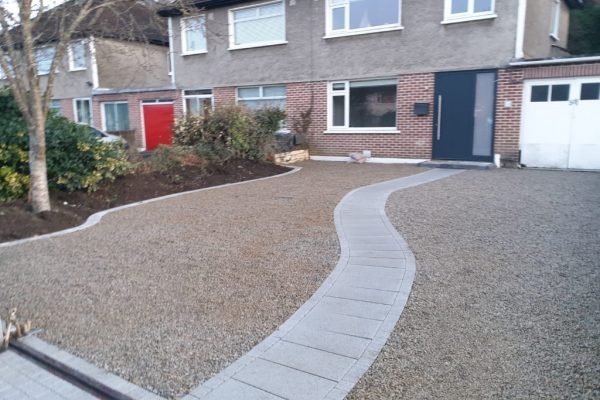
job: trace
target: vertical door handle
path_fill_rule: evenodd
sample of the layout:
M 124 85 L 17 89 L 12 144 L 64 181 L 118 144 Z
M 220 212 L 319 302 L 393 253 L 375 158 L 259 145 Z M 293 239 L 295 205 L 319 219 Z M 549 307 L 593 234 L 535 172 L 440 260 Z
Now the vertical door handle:
M 441 133 L 442 113 L 442 95 L 438 95 L 438 106 L 437 125 L 437 140 L 439 141 L 441 138 Z

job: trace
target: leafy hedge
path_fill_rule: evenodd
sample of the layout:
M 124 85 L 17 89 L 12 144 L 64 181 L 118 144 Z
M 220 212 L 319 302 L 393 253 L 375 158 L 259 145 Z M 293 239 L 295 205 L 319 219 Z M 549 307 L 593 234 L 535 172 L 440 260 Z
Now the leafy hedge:
M 116 143 L 101 143 L 86 126 L 78 125 L 58 115 L 49 114 L 46 124 L 46 152 L 49 186 L 53 189 L 72 191 L 84 189 L 94 192 L 103 181 L 110 181 L 127 172 L 131 168 L 122 144 Z M 26 124 L 11 95 L 5 91 L 0 93 L 0 154 L 0 201 L 7 201 L 24 196 L 29 189 L 28 136 Z
M 174 129 L 174 144 L 180 146 L 194 146 L 200 155 L 208 159 L 224 161 L 233 158 L 260 160 L 266 157 L 274 140 L 274 134 L 280 127 L 281 123 L 286 117 L 285 112 L 277 108 L 266 108 L 254 111 L 241 107 L 224 107 L 202 116 L 188 116 L 176 122 Z

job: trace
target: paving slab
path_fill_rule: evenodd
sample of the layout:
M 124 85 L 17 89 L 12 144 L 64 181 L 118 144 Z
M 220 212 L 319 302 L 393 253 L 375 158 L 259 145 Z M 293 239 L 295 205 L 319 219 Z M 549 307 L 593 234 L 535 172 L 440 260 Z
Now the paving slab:
M 194 390 L 191 395 L 198 399 L 265 399 L 278 398 L 300 400 L 342 399 L 353 387 L 374 361 L 395 326 L 406 303 L 414 277 L 415 260 L 405 241 L 392 226 L 385 214 L 385 206 L 388 196 L 395 191 L 444 178 L 462 172 L 438 169 L 357 189 L 344 197 L 335 209 L 335 222 L 341 249 L 340 259 L 335 269 L 313 296 L 273 334 L 212 379 Z
M 97 398 L 70 383 L 56 376 L 29 360 L 11 350 L 0 353 L 0 400 L 58 399 L 60 400 L 79 399 L 83 400 L 90 399 L 95 399 Z

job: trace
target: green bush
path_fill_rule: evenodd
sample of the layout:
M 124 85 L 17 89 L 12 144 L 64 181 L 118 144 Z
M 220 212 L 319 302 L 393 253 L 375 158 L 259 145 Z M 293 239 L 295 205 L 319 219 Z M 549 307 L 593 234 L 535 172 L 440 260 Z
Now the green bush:
M 160 145 L 149 157 L 139 164 L 138 168 L 142 171 L 167 171 L 176 168 L 188 166 L 205 166 L 205 162 L 197 153 L 194 147 L 188 146 L 177 146 L 179 145 L 170 146 Z
M 174 141 L 176 145 L 196 147 L 198 154 L 207 159 L 223 161 L 233 158 L 260 160 L 265 158 L 274 140 L 274 134 L 279 128 L 285 117 L 285 112 L 277 108 L 267 108 L 255 111 L 251 111 L 242 107 L 228 107 L 218 109 L 204 116 L 189 116 L 176 122 L 174 129 Z
M 90 191 L 96 190 L 102 182 L 114 180 L 118 176 L 127 172 L 131 167 L 122 143 L 101 143 L 86 126 L 76 124 L 56 114 L 49 114 L 46 124 L 46 154 L 49 186 L 54 189 L 72 191 L 84 189 Z M 6 201 L 21 197 L 27 192 L 29 185 L 28 147 L 28 136 L 26 124 L 11 95 L 6 92 L 0 92 L 0 163 L 0 201 Z

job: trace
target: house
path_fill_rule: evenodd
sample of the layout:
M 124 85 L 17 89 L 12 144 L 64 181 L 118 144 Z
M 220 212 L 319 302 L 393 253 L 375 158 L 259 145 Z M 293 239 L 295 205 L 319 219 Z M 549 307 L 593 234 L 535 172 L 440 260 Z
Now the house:
M 69 45 L 64 59 L 59 64 L 53 90 L 51 109 L 78 123 L 87 124 L 108 132 L 121 134 L 140 148 L 154 147 L 160 143 L 169 143 L 173 114 L 164 116 L 164 104 L 172 102 L 175 96 L 169 74 L 169 42 L 165 20 L 156 17 L 156 4 L 152 1 L 123 0 L 104 10 L 98 15 L 84 19 Z M 36 50 L 37 68 L 43 87 L 50 71 L 55 52 L 52 42 L 56 34 L 56 16 L 75 15 L 77 5 L 71 0 L 42 14 L 36 21 L 36 36 L 40 38 Z M 146 136 L 150 142 L 146 146 Z
M 196 0 L 183 7 L 172 6 L 161 9 L 159 14 L 168 19 L 173 86 L 178 89 L 174 104 L 176 115 L 201 112 L 204 108 L 232 104 L 252 106 L 277 105 L 287 109 L 289 127 L 298 119 L 309 119 L 310 127 L 304 134 L 316 159 L 345 159 L 349 153 L 362 151 L 386 162 L 440 159 L 513 163 L 522 162 L 530 166 L 549 166 L 600 169 L 600 138 L 599 125 L 590 119 L 599 113 L 600 57 L 570 58 L 566 52 L 570 9 L 580 6 L 580 0 L 252 0 Z M 568 123 L 579 119 L 576 129 Z

